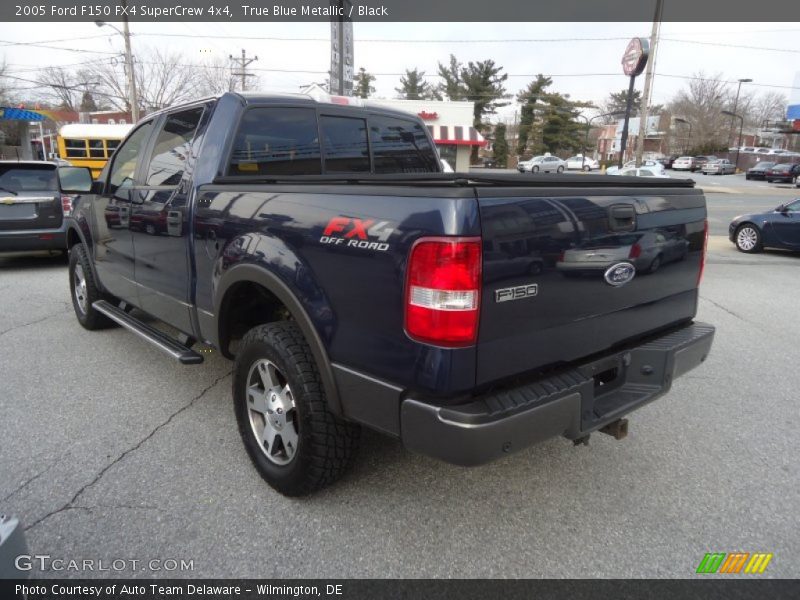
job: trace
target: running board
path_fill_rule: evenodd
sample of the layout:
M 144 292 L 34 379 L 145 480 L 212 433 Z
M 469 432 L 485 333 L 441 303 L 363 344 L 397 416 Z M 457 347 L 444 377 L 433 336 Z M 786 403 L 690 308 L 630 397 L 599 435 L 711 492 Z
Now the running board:
M 198 364 L 203 362 L 204 358 L 200 355 L 175 339 L 130 315 L 123 310 L 114 306 L 105 300 L 97 300 L 91 306 L 99 312 L 158 348 L 183 364 Z

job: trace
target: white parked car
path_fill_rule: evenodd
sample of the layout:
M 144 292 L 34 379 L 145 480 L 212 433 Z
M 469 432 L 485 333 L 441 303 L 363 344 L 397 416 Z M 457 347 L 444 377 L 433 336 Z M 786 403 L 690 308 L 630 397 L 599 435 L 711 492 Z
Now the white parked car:
M 645 177 L 666 178 L 670 177 L 663 172 L 651 167 L 644 167 L 638 168 L 632 167 L 634 168 L 626 168 L 613 172 L 608 173 L 609 175 L 616 176 L 630 176 Z
M 596 170 L 600 168 L 599 162 L 589 157 L 584 157 L 580 155 L 577 155 L 566 159 L 567 170 L 580 170 L 587 171 Z
M 690 156 L 681 156 L 673 161 L 672 170 L 683 170 L 692 171 L 694 168 L 694 157 Z
M 664 166 L 656 160 L 643 160 L 641 166 L 641 167 L 646 168 L 660 176 L 666 176 L 666 172 Z M 609 168 L 605 171 L 609 175 L 622 175 L 621 171 L 636 169 L 636 165 L 635 161 L 626 162 L 621 169 L 615 166 Z
M 560 173 L 564 172 L 567 166 L 565 161 L 555 156 L 547 155 L 542 156 L 537 156 L 527 161 L 521 161 L 516 168 L 522 173 L 529 172 L 533 173 L 544 172 L 555 172 Z

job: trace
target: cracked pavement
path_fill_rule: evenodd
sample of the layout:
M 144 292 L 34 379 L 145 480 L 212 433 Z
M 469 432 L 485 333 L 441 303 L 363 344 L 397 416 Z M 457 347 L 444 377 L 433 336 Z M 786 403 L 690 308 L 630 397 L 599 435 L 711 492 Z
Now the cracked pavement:
M 471 469 L 455 467 L 406 452 L 396 441 L 366 431 L 355 467 L 340 483 L 308 499 L 287 499 L 273 492 L 254 471 L 240 442 L 230 398 L 231 363 L 212 353 L 201 367 L 181 366 L 120 328 L 88 333 L 78 325 L 69 306 L 65 262 L 54 259 L 0 259 L 2 313 L 0 319 L 0 409 L 5 427 L 0 442 L 0 509 L 23 520 L 31 552 L 69 559 L 192 559 L 194 571 L 33 572 L 38 577 L 463 577 L 691 577 L 704 552 L 759 551 L 775 553 L 767 577 L 800 577 L 800 483 L 797 345 L 800 333 L 795 300 L 800 296 L 800 257 L 779 252 L 743 257 L 722 238 L 713 238 L 701 296 L 699 318 L 718 326 L 714 349 L 704 365 L 676 382 L 670 395 L 631 414 L 629 438 L 621 442 L 594 434 L 588 447 L 573 448 L 566 440 L 551 440 L 487 466 Z

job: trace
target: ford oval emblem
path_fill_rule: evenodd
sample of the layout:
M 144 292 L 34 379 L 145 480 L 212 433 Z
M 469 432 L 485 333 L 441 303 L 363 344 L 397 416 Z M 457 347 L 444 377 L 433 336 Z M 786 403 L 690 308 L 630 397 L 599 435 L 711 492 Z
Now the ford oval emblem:
M 629 282 L 635 277 L 636 269 L 634 265 L 628 262 L 621 262 L 613 265 L 606 270 L 604 276 L 606 282 L 610 285 L 616 287 L 622 286 Z

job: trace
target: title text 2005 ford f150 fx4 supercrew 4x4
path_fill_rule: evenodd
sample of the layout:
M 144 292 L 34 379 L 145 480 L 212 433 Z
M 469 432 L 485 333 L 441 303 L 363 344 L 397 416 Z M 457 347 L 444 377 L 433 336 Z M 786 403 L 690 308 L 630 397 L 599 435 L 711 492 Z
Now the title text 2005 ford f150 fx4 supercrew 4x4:
M 598 430 L 623 438 L 628 422 L 621 417 L 668 391 L 674 379 L 701 363 L 710 351 L 714 328 L 694 321 L 705 252 L 706 210 L 704 197 L 691 181 L 572 175 L 474 175 L 443 173 L 429 131 L 417 116 L 372 106 L 347 105 L 340 97 L 327 102 L 296 95 L 227 95 L 147 115 L 121 144 L 90 191 L 76 200 L 68 231 L 72 299 L 79 322 L 89 330 L 116 321 L 188 365 L 204 360 L 191 346 L 203 341 L 234 361 L 233 398 L 239 429 L 250 457 L 266 481 L 285 495 L 307 494 L 337 479 L 354 456 L 361 424 L 400 439 L 406 448 L 464 466 L 483 463 L 550 437 L 562 435 L 579 443 Z M 172 326 L 181 333 L 169 335 L 143 321 L 142 312 Z

